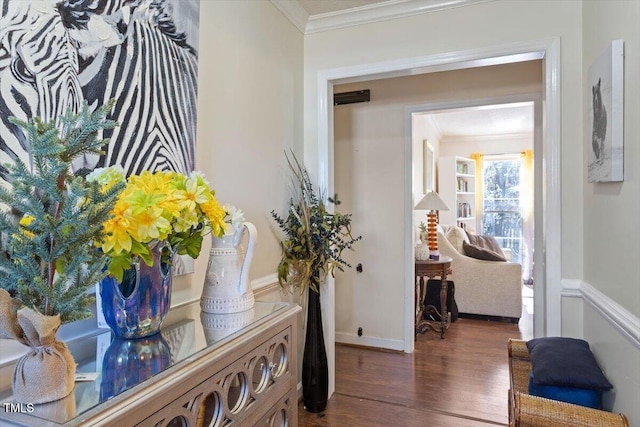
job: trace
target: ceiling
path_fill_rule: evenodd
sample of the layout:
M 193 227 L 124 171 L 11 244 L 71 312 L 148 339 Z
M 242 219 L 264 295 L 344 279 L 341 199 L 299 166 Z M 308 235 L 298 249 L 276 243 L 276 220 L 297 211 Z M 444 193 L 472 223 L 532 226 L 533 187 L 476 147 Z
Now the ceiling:
M 435 131 L 442 137 L 485 136 L 529 133 L 533 132 L 534 121 L 533 114 L 533 103 L 529 102 L 483 106 L 478 107 L 454 109 L 432 112 L 419 113 L 429 116 Z

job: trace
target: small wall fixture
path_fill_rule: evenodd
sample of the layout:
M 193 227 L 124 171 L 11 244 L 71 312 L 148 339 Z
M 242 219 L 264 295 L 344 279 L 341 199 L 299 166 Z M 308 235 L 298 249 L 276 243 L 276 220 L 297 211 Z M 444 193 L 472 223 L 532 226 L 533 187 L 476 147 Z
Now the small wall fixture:
M 339 105 L 355 103 L 364 102 L 370 102 L 370 90 L 361 90 L 348 92 L 338 93 L 334 94 L 334 105 Z

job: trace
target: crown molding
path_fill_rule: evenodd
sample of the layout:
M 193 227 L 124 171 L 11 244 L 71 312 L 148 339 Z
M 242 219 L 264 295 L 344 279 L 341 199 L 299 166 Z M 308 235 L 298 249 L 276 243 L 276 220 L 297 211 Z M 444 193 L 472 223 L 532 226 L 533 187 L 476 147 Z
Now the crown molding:
M 376 3 L 360 7 L 322 14 L 316 15 L 309 17 L 304 33 L 308 34 L 348 27 L 360 25 L 425 13 L 466 6 L 490 1 L 494 0 L 391 0 L 381 3 Z
M 432 12 L 487 2 L 495 0 L 391 0 L 381 3 L 376 3 L 365 6 L 310 16 L 297 0 L 270 0 L 272 4 L 304 34 L 308 34 L 326 31 L 405 17 L 417 14 Z
M 306 28 L 309 18 L 309 16 L 305 9 L 303 8 L 297 0 L 270 0 L 273 5 L 282 12 L 284 16 L 291 21 L 304 35 Z

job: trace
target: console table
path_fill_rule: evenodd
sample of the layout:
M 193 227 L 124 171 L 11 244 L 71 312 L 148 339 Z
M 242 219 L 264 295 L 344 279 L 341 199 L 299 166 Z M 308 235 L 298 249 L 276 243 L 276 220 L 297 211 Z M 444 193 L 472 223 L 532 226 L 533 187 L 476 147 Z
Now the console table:
M 253 310 L 229 315 L 212 315 L 200 312 L 198 302 L 194 302 L 192 319 L 182 319 L 176 323 L 163 327 L 161 334 L 137 340 L 112 340 L 110 331 L 100 330 L 100 334 L 67 343 L 78 365 L 78 372 L 95 373 L 99 376 L 94 381 L 78 382 L 71 395 L 58 401 L 40 405 L 7 405 L 12 401 L 10 382 L 7 389 L 6 368 L 2 374 L 0 392 L 0 425 L 23 426 L 200 426 L 246 425 L 296 426 L 298 421 L 297 368 L 297 320 L 300 306 L 284 303 L 256 302 Z
M 415 261 L 416 289 L 416 318 L 415 327 L 416 333 L 424 333 L 428 328 L 441 333 L 441 338 L 444 339 L 445 332 L 449 325 L 450 320 L 446 302 L 447 300 L 447 275 L 451 273 L 451 264 L 453 260 L 451 257 L 441 256 L 439 260 L 435 260 Z M 440 312 L 433 306 L 424 307 L 424 300 L 426 293 L 425 276 L 429 278 L 440 277 L 441 281 L 440 302 Z M 425 312 L 433 312 L 441 319 L 437 327 L 422 318 Z

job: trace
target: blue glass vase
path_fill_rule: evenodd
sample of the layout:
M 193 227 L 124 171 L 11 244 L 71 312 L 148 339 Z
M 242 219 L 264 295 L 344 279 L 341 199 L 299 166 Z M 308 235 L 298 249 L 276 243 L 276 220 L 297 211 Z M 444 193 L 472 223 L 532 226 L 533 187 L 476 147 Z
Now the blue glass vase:
M 170 308 L 172 278 L 171 269 L 171 263 L 172 255 L 167 245 L 161 242 L 155 245 L 152 250 L 153 266 L 148 266 L 142 261 L 135 262 L 130 269 L 125 271 L 122 281 L 118 281 L 115 277 L 107 276 L 100 283 L 100 293 L 105 321 L 113 331 L 117 338 L 126 339 L 140 338 L 150 336 L 159 332 L 163 321 Z M 163 250 L 171 255 L 164 260 L 162 254 Z
M 104 355 L 102 367 L 102 377 L 100 387 L 100 396 L 102 402 L 136 385 L 167 368 L 171 363 L 171 354 L 169 346 L 160 333 L 150 337 L 132 340 L 114 339 Z

